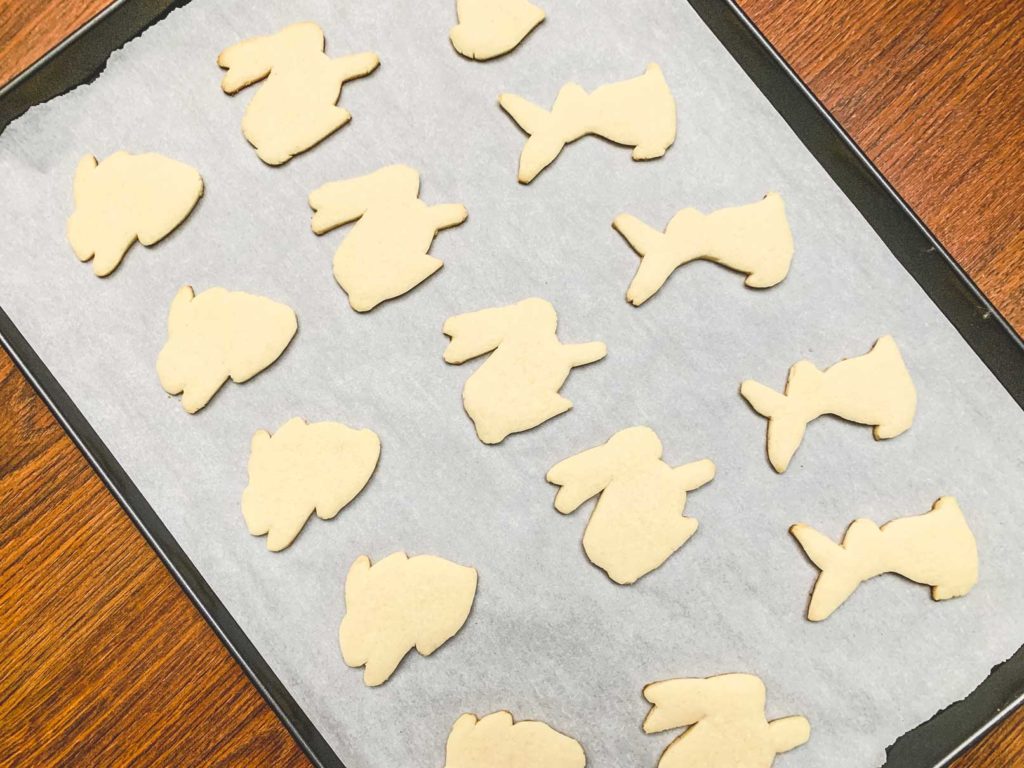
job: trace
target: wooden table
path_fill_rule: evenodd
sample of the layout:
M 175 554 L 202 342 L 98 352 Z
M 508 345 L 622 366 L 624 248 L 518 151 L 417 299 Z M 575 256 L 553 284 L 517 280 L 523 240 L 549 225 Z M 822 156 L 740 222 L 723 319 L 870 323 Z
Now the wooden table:
M 0 754 L 2 766 L 307 766 L 306 759 L 8 358 L 0 353 Z M 1024 332 L 1024 36 L 1024 11 L 1017 0 L 741 0 L 741 4 L 1016 328 Z M 9 79 L 106 5 L 109 0 L 0 0 L 0 83 Z M 955 763 L 956 768 L 1001 768 L 1024 764 L 1024 708 Z

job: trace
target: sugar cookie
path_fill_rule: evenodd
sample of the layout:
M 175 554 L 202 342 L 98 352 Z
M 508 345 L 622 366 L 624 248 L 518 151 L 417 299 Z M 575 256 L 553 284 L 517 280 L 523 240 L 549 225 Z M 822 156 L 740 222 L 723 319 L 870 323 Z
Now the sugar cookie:
M 366 76 L 377 68 L 379 60 L 375 53 L 365 52 L 332 59 L 324 53 L 325 41 L 322 29 L 313 22 L 291 24 L 274 35 L 251 38 L 226 49 L 218 55 L 217 64 L 227 70 L 220 85 L 225 93 L 233 94 L 258 81 L 266 80 L 247 106 L 242 122 L 243 133 L 262 161 L 270 165 L 280 165 L 310 148 L 351 120 L 349 112 L 337 105 L 343 83 Z
M 544 11 L 527 0 L 456 0 L 458 24 L 450 30 L 450 39 L 454 47 L 461 55 L 474 60 L 487 60 L 503 55 L 516 47 L 545 17 Z
M 808 611 L 808 620 L 823 621 L 850 597 L 861 583 L 883 573 L 897 573 L 915 582 L 931 586 L 933 600 L 943 600 L 966 595 L 978 581 L 978 558 L 975 540 L 954 497 L 941 497 L 928 513 L 896 519 L 879 527 L 869 519 L 856 519 L 848 528 L 841 544 L 837 543 L 805 524 L 795 524 L 789 529 L 810 559 L 821 571 L 815 584 Z
M 464 714 L 457 719 L 447 740 L 445 768 L 584 768 L 586 763 L 584 751 L 577 741 L 555 730 L 543 722 L 526 720 L 515 722 L 508 711 L 498 711 L 479 719 L 473 714 Z
M 103 277 L 114 271 L 131 245 L 137 240 L 145 246 L 153 245 L 165 237 L 186 219 L 204 192 L 203 179 L 194 168 L 156 153 L 134 155 L 119 150 L 98 164 L 94 155 L 84 155 L 78 163 L 73 184 L 75 209 L 68 221 L 67 230 L 68 238 L 77 258 L 84 262 L 92 259 L 94 274 Z
M 633 147 L 632 159 L 643 160 L 661 157 L 676 139 L 676 111 L 674 99 L 659 67 L 652 62 L 640 77 L 601 86 L 589 93 L 578 84 L 570 82 L 561 88 L 550 112 L 516 95 L 505 93 L 499 97 L 499 104 L 529 136 L 520 156 L 518 178 L 521 183 L 529 183 L 558 156 L 564 146 L 588 134 L 596 134 L 616 143 Z
M 803 716 L 790 716 L 768 722 L 765 715 L 766 692 L 763 682 L 755 675 L 734 673 L 705 678 L 681 678 L 652 683 L 644 687 L 643 696 L 653 705 L 643 724 L 644 733 L 650 734 L 683 727 L 688 728 L 665 749 L 658 763 L 659 768 L 770 768 L 777 754 L 789 751 L 807 742 L 810 735 L 810 724 Z
M 768 418 L 767 447 L 770 462 L 777 472 L 784 473 L 802 440 L 808 423 L 821 415 L 832 414 L 846 420 L 874 427 L 873 434 L 876 440 L 896 437 L 911 427 L 916 408 L 916 391 L 895 341 L 889 335 L 879 338 L 867 354 L 841 361 L 822 372 L 806 359 L 794 364 L 789 371 L 783 395 L 753 380 L 743 381 L 740 393 L 759 414 Z
M 339 638 L 344 662 L 351 667 L 365 666 L 364 681 L 367 686 L 379 686 L 390 677 L 406 654 L 414 647 L 421 655 L 428 656 L 459 631 L 468 617 L 476 593 L 477 573 L 474 568 L 459 565 L 439 557 L 424 555 L 408 558 L 404 552 L 396 552 L 372 565 L 366 556 L 358 557 L 349 571 L 345 586 L 346 613 L 341 624 Z
M 562 344 L 556 336 L 557 316 L 552 304 L 542 299 L 530 298 L 508 306 L 487 309 L 451 317 L 444 323 L 443 332 L 452 338 L 444 354 L 445 362 L 459 364 L 488 352 L 494 352 L 466 381 L 463 391 L 463 401 L 466 412 L 474 422 L 479 439 L 486 444 L 499 443 L 512 433 L 528 430 L 572 408 L 572 402 L 558 393 L 573 368 L 601 360 L 606 354 L 606 346 L 600 342 Z
M 297 330 L 297 320 L 291 308 L 266 298 L 241 292 L 230 292 L 222 288 L 211 288 L 196 296 L 191 286 L 184 286 L 177 293 L 171 305 L 168 321 L 168 339 L 158 356 L 157 369 L 162 387 L 171 395 L 183 394 L 182 405 L 187 412 L 194 413 L 204 407 L 229 377 L 236 383 L 245 382 L 273 363 L 287 347 Z
M 639 425 L 619 431 L 604 444 L 557 463 L 547 474 L 548 482 L 561 486 L 556 496 L 555 507 L 561 514 L 569 514 L 596 494 L 601 494 L 583 536 L 583 545 L 588 558 L 618 584 L 631 584 L 659 566 L 691 537 L 698 527 L 696 519 L 683 516 L 687 493 L 713 480 L 715 465 L 706 459 L 672 468 L 662 460 L 662 445 L 654 430 Z
M 776 285 L 787 276 L 794 248 L 782 198 L 776 193 L 770 193 L 757 203 L 718 210 L 706 215 L 693 208 L 682 209 L 673 216 L 663 234 L 631 215 L 623 213 L 614 219 L 613 226 L 643 260 L 627 291 L 627 301 L 639 307 L 659 290 L 676 268 L 691 261 L 705 259 L 749 275 L 744 282 L 748 287 L 765 288 Z
M 437 231 L 463 223 L 468 215 L 464 206 L 457 204 L 427 205 L 419 199 L 420 176 L 415 169 L 402 165 L 391 165 L 361 177 L 325 184 L 310 194 L 309 203 L 314 210 L 312 229 L 319 235 L 354 220 L 358 221 L 336 251 L 333 264 L 334 277 L 347 294 L 352 308 L 364 313 L 383 301 L 405 293 L 429 277 L 444 265 L 441 260 L 427 254 Z
M 263 429 L 253 435 L 248 467 L 249 483 L 242 494 L 242 510 L 249 532 L 254 535 L 267 535 L 267 549 L 278 552 L 289 546 L 314 512 L 323 520 L 331 520 L 362 491 L 376 468 L 380 452 L 380 442 L 377 434 L 368 429 L 354 429 L 337 422 L 308 423 L 297 417 L 289 420 L 272 435 Z

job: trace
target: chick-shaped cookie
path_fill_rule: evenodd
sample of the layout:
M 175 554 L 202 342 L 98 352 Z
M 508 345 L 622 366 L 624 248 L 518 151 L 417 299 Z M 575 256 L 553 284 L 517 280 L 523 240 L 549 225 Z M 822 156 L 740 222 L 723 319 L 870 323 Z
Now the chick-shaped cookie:
M 297 417 L 289 420 L 272 435 L 263 429 L 253 435 L 248 469 L 250 482 L 242 494 L 242 512 L 249 531 L 252 535 L 267 535 L 267 548 L 272 551 L 281 551 L 290 545 L 314 511 L 321 520 L 331 520 L 360 493 L 374 472 L 380 453 L 380 441 L 376 433 L 368 429 L 354 429 L 337 422 L 321 422 L 310 424 Z
M 187 218 L 203 193 L 203 181 L 197 170 L 185 164 L 156 153 L 134 155 L 119 150 L 99 163 L 93 155 L 86 155 L 78 162 L 73 185 L 75 208 L 67 223 L 68 239 L 78 259 L 83 262 L 91 260 L 96 276 L 107 276 L 116 269 L 135 240 L 149 247 L 165 237 Z
M 172 395 L 183 394 L 182 405 L 187 412 L 194 413 L 203 408 L 229 378 L 237 383 L 245 382 L 273 363 L 287 347 L 297 330 L 296 315 L 290 307 L 263 297 L 217 287 L 195 295 L 191 286 L 183 286 L 172 301 L 168 319 L 168 338 L 157 359 L 157 371 L 164 390 Z
M 359 556 L 350 568 L 345 585 L 346 613 L 341 623 L 339 638 L 343 659 L 349 667 L 364 666 L 364 683 L 369 686 L 377 686 L 388 680 L 406 654 L 414 647 L 422 655 L 429 656 L 461 629 L 471 610 L 477 586 L 477 573 L 474 568 L 460 565 L 436 556 L 424 555 L 409 557 L 403 552 L 396 552 L 373 564 L 367 556 Z

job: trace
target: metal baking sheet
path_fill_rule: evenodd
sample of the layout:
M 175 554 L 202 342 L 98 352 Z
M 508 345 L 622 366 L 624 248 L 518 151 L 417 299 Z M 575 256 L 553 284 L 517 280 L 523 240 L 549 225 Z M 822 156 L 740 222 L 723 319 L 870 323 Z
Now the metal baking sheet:
M 812 721 L 812 741 L 784 758 L 786 765 L 872 766 L 897 737 L 973 689 L 1024 640 L 1024 587 L 1018 571 L 1024 532 L 1015 517 L 1024 486 L 1024 414 L 689 6 L 665 0 L 625 12 L 615 2 L 547 3 L 548 19 L 512 56 L 486 65 L 464 61 L 447 44 L 451 8 L 426 15 L 416 3 L 297 2 L 285 9 L 193 0 L 113 55 L 99 80 L 27 113 L 0 137 L 5 186 L 0 303 L 311 722 L 347 766 L 437 765 L 456 715 L 508 707 L 519 717 L 542 718 L 582 741 L 592 767 L 652 763 L 675 734 L 644 737 L 642 684 L 666 677 L 754 671 L 769 685 L 769 717 L 802 712 Z M 617 587 L 587 562 L 578 544 L 589 509 L 564 519 L 552 510 L 547 467 L 632 423 L 649 423 L 662 437 L 670 463 L 712 457 L 720 476 L 688 502 L 702 529 L 670 562 L 631 588 Z M 556 304 L 563 341 L 605 340 L 609 358 L 572 374 L 564 391 L 577 405 L 570 413 L 494 448 L 479 444 L 461 407 L 459 390 L 474 366 L 446 367 L 440 325 L 448 315 L 533 295 Z M 344 231 L 317 238 L 310 233 L 305 195 L 324 181 L 365 173 L 392 161 L 419 168 L 426 202 L 464 202 L 471 212 L 467 225 L 440 234 L 433 251 L 447 266 L 416 291 L 363 317 L 351 312 L 330 275 L 330 258 Z M 280 169 L 264 167 L 239 133 L 247 93 L 231 99 L 220 92 L 216 53 L 228 44 L 305 18 L 324 27 L 332 56 L 372 48 L 383 60 L 379 73 L 346 87 L 342 103 L 356 116 L 350 126 Z M 925 511 L 940 494 L 957 495 L 978 538 L 983 577 L 970 597 L 933 605 L 925 590 L 886 576 L 866 585 L 827 623 L 812 626 L 802 618 L 815 572 L 785 531 L 791 522 L 805 521 L 837 537 L 853 517 L 888 518 Z M 471 619 L 459 635 L 429 659 L 410 656 L 386 687 L 370 690 L 340 660 L 336 639 L 345 570 L 356 554 L 380 557 L 398 548 L 439 554 L 478 567 L 481 586 Z M 238 505 L 252 430 L 277 427 L 293 414 L 375 428 L 385 446 L 377 475 L 363 494 L 332 523 L 313 520 L 289 551 L 273 555 L 245 532 Z M 896 335 L 919 389 L 915 428 L 896 440 L 874 444 L 867 430 L 830 420 L 815 422 L 789 473 L 776 477 L 764 458 L 764 422 L 747 408 L 735 390 L 747 376 L 781 387 L 788 364 L 804 356 L 822 365 L 862 352 L 886 332 Z M 172 294 L 183 283 L 248 290 L 288 302 L 299 313 L 300 335 L 277 364 L 245 386 L 228 385 L 199 416 L 189 417 L 159 388 L 154 367 Z M 188 223 L 153 250 L 134 247 L 114 277 L 100 281 L 75 260 L 64 238 L 74 165 L 85 151 L 103 156 L 119 149 L 159 151 L 194 164 L 204 175 L 207 193 Z M 621 210 L 661 225 L 681 206 L 712 208 L 754 201 L 771 188 L 784 194 L 797 245 L 792 274 L 775 290 L 748 292 L 737 276 L 708 264 L 689 265 L 640 310 L 622 300 L 637 259 L 609 226 Z M 626 151 L 592 138 L 575 143 L 529 187 L 515 184 L 515 163 L 524 138 L 495 104 L 506 89 L 546 105 L 569 78 L 590 86 L 639 74 L 648 61 L 659 62 L 678 101 L 680 133 L 664 159 L 636 165 Z

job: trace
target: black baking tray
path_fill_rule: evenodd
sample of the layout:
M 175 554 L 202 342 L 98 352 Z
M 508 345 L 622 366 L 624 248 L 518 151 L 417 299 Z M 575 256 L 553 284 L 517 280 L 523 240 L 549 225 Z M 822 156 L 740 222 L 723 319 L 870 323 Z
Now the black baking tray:
M 1024 342 L 1016 333 L 733 0 L 687 0 L 898 259 L 1022 408 L 1024 404 Z M 316 767 L 345 768 L 343 763 L 306 716 L 70 398 L 0 307 L 0 342 L 201 613 Z M 117 0 L 0 91 L 0 132 L 25 110 L 97 77 L 111 53 L 187 0 Z M 1007 661 L 997 666 L 974 692 L 898 739 L 888 750 L 884 768 L 943 768 L 1024 701 L 1024 646 Z

